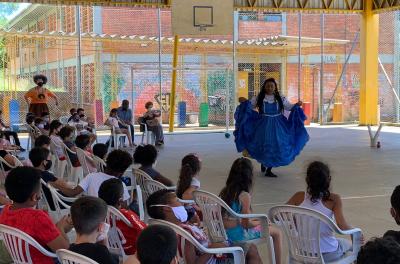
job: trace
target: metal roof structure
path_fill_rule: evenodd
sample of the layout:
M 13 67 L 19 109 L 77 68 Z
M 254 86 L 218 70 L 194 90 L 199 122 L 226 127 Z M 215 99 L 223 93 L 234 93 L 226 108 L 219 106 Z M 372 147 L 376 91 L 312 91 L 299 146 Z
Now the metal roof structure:
M 297 48 L 299 37 L 295 36 L 278 35 L 264 38 L 262 38 L 241 40 L 237 41 L 237 45 L 242 46 L 252 46 L 282 48 Z M 36 38 L 40 37 L 52 39 L 77 39 L 76 33 L 56 32 L 36 31 L 28 32 L 20 30 L 10 29 L 8 30 L 0 29 L 0 36 L 15 36 L 23 38 Z M 88 39 L 95 41 L 118 41 L 149 42 L 158 42 L 159 38 L 154 36 L 136 35 L 98 34 L 91 33 L 82 33 L 81 36 L 83 40 Z M 230 39 L 216 39 L 206 38 L 186 37 L 178 38 L 180 43 L 204 44 L 215 45 L 232 45 L 233 41 Z M 320 46 L 320 38 L 301 37 L 302 45 L 304 48 L 309 47 Z M 342 45 L 350 42 L 348 40 L 334 39 L 324 39 L 324 44 Z M 174 38 L 172 37 L 162 37 L 161 42 L 174 43 Z
M 348 13 L 360 13 L 364 12 L 365 6 L 365 1 L 372 1 L 374 13 L 400 9 L 400 0 L 234 0 L 234 5 L 236 10 L 242 10 L 250 11 L 255 10 L 273 12 L 301 12 Z M 145 7 L 155 7 L 170 8 L 172 0 L 30 0 L 29 3 L 61 5 L 91 5 L 114 6 Z M 23 0 L 4 0 L 7 2 L 27 3 L 29 1 Z

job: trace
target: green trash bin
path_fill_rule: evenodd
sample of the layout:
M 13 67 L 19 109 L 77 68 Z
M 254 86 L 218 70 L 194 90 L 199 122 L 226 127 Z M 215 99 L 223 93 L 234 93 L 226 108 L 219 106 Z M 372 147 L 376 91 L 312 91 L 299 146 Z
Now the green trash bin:
M 209 110 L 208 103 L 201 103 L 200 106 L 199 122 L 199 126 L 202 127 L 207 127 L 208 125 Z

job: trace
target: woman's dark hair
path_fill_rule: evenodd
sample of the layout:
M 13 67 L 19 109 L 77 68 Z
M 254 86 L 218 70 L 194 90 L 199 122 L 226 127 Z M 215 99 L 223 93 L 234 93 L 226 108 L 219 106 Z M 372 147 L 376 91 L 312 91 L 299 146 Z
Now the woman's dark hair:
M 50 128 L 49 135 L 51 135 L 55 132 L 53 131 L 57 129 L 61 126 L 62 126 L 62 123 L 58 120 L 53 120 L 50 124 Z
M 270 82 L 274 84 L 275 88 L 274 91 L 274 95 L 275 99 L 278 103 L 280 111 L 283 111 L 284 108 L 282 99 L 279 92 L 276 80 L 274 78 L 270 78 L 266 80 L 265 80 L 261 88 L 260 92 L 257 97 L 257 101 L 256 105 L 260 113 L 263 113 L 264 111 L 263 102 L 266 94 L 265 90 L 266 84 Z
M 111 116 L 113 114 L 118 112 L 119 111 L 115 108 L 113 108 L 112 110 L 111 108 L 110 115 Z
M 26 116 L 26 123 L 30 125 L 31 124 L 33 123 L 35 119 L 35 115 L 32 113 L 28 113 Z
M 231 206 L 233 202 L 237 201 L 241 192 L 243 191 L 250 192 L 252 187 L 253 181 L 253 166 L 251 161 L 247 158 L 242 157 L 235 160 L 231 168 L 225 187 L 221 191 L 219 196 L 230 206 Z
M 43 123 L 43 119 L 39 117 L 36 117 L 34 120 L 34 124 L 37 125 L 39 125 L 42 121 Z
M 47 82 L 47 77 L 45 75 L 41 74 L 38 74 L 34 76 L 33 79 L 35 83 L 40 79 L 44 80 L 43 81 L 43 84 L 46 84 Z
M 50 145 L 51 141 L 50 137 L 46 135 L 42 135 L 38 136 L 35 140 L 35 142 L 34 146 L 37 147 L 43 147 L 45 145 Z
M 123 193 L 124 193 L 122 181 L 121 180 L 116 178 L 112 178 L 103 182 L 100 187 L 98 192 L 98 196 L 107 203 L 107 205 L 113 206 L 117 206 L 118 203 L 121 198 L 123 198 Z
M 182 159 L 181 166 L 180 174 L 178 182 L 177 187 L 176 193 L 178 198 L 182 198 L 183 193 L 190 187 L 193 176 L 194 176 L 200 171 L 201 167 L 201 163 L 198 157 L 194 154 L 188 154 Z
M 145 108 L 147 109 L 151 106 L 149 105 L 153 105 L 153 102 L 149 101 L 147 103 L 146 101 Z
M 60 130 L 59 135 L 63 140 L 68 137 L 74 132 L 74 128 L 70 126 L 65 126 Z
M 151 166 L 156 161 L 157 155 L 157 149 L 152 145 L 148 144 L 143 146 L 139 145 L 136 149 L 133 156 L 134 162 L 136 164 L 140 164 L 143 166 Z
M 317 202 L 320 198 L 324 201 L 329 200 L 330 196 L 330 185 L 331 179 L 329 166 L 324 163 L 319 161 L 315 161 L 310 163 L 307 169 L 306 184 L 307 182 L 307 192 L 311 197 L 311 202 Z

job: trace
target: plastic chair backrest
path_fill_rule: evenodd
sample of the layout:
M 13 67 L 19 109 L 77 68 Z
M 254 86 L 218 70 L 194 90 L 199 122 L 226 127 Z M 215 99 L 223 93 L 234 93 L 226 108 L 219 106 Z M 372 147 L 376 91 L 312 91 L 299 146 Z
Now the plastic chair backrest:
M 123 258 L 124 260 L 126 257 L 126 255 L 122 245 L 123 245 L 123 241 L 125 241 L 125 239 L 120 229 L 117 227 L 116 222 L 118 221 L 122 221 L 128 226 L 132 228 L 133 227 L 131 223 L 129 221 L 119 210 L 112 206 L 108 206 L 108 209 L 106 221 L 110 226 L 110 229 L 108 233 L 108 246 L 111 251 L 117 254 Z
M 4 168 L 4 164 L 5 165 L 12 169 L 13 168 L 20 167 L 24 165 L 14 156 L 10 154 L 13 157 L 15 165 L 12 165 L 7 162 L 4 158 L 0 157 L 0 173 L 3 175 L 1 175 L 5 180 L 7 173 Z
M 146 191 L 148 195 L 149 196 L 155 192 L 161 190 L 165 189 L 169 189 L 168 187 L 161 183 L 157 181 L 150 179 L 145 179 L 144 183 L 146 190 Z
M 84 177 L 88 175 L 90 173 L 89 164 L 88 166 L 88 161 L 94 162 L 93 158 L 87 155 L 87 153 L 85 153 L 85 151 L 77 147 L 76 148 L 76 153 L 79 161 L 82 167 L 83 171 L 83 175 Z
M 217 196 L 211 193 L 203 191 L 196 191 L 192 193 L 196 203 L 201 209 L 203 215 L 203 219 L 207 227 L 207 231 L 209 235 L 212 242 L 224 242 L 228 240 L 227 236 L 223 222 L 222 211 L 221 209 L 224 208 L 229 213 L 233 212 L 231 208 L 221 199 Z
M 40 245 L 37 241 L 27 234 L 15 228 L 0 224 L 0 235 L 4 244 L 12 259 L 14 264 L 28 264 L 33 263 L 31 256 L 31 251 L 30 253 L 31 247 L 36 248 L 39 252 L 48 257 L 53 258 L 57 258 L 56 254 L 50 252 Z
M 76 156 L 76 152 L 75 152 L 70 149 L 63 143 L 61 144 L 64 154 L 64 155 L 67 161 L 68 166 L 73 167 L 72 162 L 70 158 L 69 153 L 71 154 L 75 154 Z
M 199 252 L 207 254 L 223 254 L 228 253 L 233 254 L 234 260 L 234 264 L 245 264 L 245 259 L 242 247 L 235 247 L 213 248 L 207 248 L 205 247 L 193 237 L 190 233 L 179 226 L 169 222 L 163 220 L 155 219 L 150 219 L 148 224 L 155 225 L 161 225 L 166 226 L 174 230 L 177 235 L 181 238 L 183 242 L 178 246 L 182 255 L 178 254 L 181 259 L 180 263 L 187 263 L 185 260 L 185 254 L 184 246 L 186 241 L 193 245 Z
M 97 171 L 100 172 L 104 172 L 105 168 L 106 168 L 106 164 L 104 160 L 94 155 L 93 156 L 93 160 L 96 166 Z
M 297 206 L 284 205 L 282 206 L 278 206 L 272 207 L 269 211 L 269 215 L 271 220 L 282 228 L 284 231 L 288 240 L 289 248 L 289 255 L 292 260 L 304 263 L 319 263 L 323 264 L 324 262 L 320 247 L 320 229 L 322 225 L 327 225 L 333 232 L 340 233 L 341 231 L 331 219 L 325 215 L 315 210 Z
M 48 184 L 47 186 L 49 189 L 52 196 L 55 208 L 57 213 L 60 219 L 63 215 L 63 210 L 69 210 L 71 206 L 70 205 L 65 202 L 67 202 L 71 203 L 78 199 L 74 197 L 66 197 L 59 193 L 55 188 Z M 66 209 L 61 209 L 61 207 L 62 206 Z
M 152 178 L 145 172 L 139 169 L 133 168 L 132 171 L 133 178 L 135 179 L 135 184 L 139 186 L 141 189 L 143 197 L 143 202 L 145 203 L 149 195 L 147 191 L 147 189 L 145 185 L 145 180 L 152 180 Z M 132 184 L 133 186 L 133 183 Z
M 61 264 L 97 264 L 99 263 L 87 257 L 77 253 L 64 249 L 58 249 L 56 253 Z

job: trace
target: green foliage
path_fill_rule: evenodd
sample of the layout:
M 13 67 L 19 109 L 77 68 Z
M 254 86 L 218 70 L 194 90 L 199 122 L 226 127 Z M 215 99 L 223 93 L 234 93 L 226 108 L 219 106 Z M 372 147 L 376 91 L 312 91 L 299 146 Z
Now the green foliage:
M 2 28 L 7 24 L 9 16 L 19 8 L 18 4 L 16 3 L 10 3 L 0 2 L 0 28 Z M 5 39 L 4 37 L 0 37 L 0 69 L 5 68 L 6 66 L 6 60 Z

